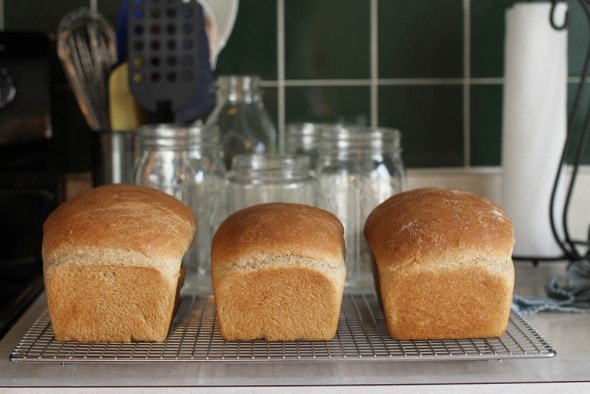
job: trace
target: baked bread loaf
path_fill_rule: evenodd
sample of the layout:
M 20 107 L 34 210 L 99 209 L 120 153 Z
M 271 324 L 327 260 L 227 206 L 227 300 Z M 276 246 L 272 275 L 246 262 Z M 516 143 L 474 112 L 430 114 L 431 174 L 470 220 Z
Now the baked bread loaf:
M 171 195 L 148 187 L 118 184 L 98 187 L 77 196 L 59 206 L 47 219 L 44 225 L 42 252 L 45 284 L 49 313 L 56 340 L 93 342 L 165 341 L 182 283 L 181 265 L 183 256 L 189 247 L 196 232 L 192 210 Z
M 365 233 L 376 264 L 377 284 L 387 326 L 391 336 L 399 340 L 476 338 L 501 336 L 507 328 L 514 285 L 514 269 L 511 257 L 514 241 L 513 226 L 506 213 L 494 203 L 474 194 L 462 191 L 436 188 L 423 188 L 397 194 L 376 207 L 369 216 L 365 225 Z
M 220 225 L 212 241 L 211 259 L 212 283 L 221 335 L 227 340 L 250 340 L 261 338 L 272 340 L 328 340 L 336 335 L 346 273 L 343 227 L 339 220 L 329 212 L 306 205 L 287 203 L 267 203 L 246 208 L 231 215 Z

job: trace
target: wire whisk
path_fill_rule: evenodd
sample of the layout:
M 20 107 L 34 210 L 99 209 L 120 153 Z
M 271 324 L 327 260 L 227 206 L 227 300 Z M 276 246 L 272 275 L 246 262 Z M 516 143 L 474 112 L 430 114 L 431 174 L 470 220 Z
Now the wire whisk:
M 57 51 L 68 81 L 72 88 L 79 106 L 90 128 L 94 130 L 110 130 L 108 104 L 107 80 L 110 70 L 116 62 L 116 41 L 114 29 L 99 13 L 85 8 L 79 8 L 66 14 L 59 23 L 57 33 Z

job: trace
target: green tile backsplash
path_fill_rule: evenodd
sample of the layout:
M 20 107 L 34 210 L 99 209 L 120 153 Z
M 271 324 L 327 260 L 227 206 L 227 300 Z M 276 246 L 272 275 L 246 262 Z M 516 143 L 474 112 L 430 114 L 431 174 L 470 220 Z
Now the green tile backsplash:
M 370 27 L 369 0 L 348 0 L 345 7 L 342 0 L 304 0 L 294 1 L 285 1 L 285 72 L 286 79 L 304 80 L 309 79 L 368 79 L 370 75 Z
M 454 78 L 462 76 L 463 32 L 463 0 L 443 0 L 387 1 L 378 1 L 378 46 L 379 78 Z
M 501 162 L 501 145 L 497 142 L 501 142 L 502 134 L 502 86 L 498 84 L 492 84 L 490 85 L 473 85 L 470 89 L 470 101 L 471 107 L 470 130 L 478 131 L 471 133 L 470 144 L 470 166 L 494 166 Z
M 516 2 L 507 0 L 240 0 L 238 16 L 233 32 L 218 60 L 216 74 L 259 74 L 263 80 L 264 101 L 280 132 L 284 133 L 288 123 L 305 121 L 328 122 L 336 121 L 398 128 L 402 133 L 403 158 L 408 167 L 462 167 L 497 166 L 501 164 L 502 97 L 503 84 L 505 11 Z M 53 34 L 60 19 L 67 11 L 80 6 L 94 6 L 115 25 L 122 0 L 62 0 L 55 2 L 41 2 L 37 0 L 1 1 L 4 7 L 4 28 L 8 30 L 40 30 Z M 569 100 L 571 104 L 575 88 L 575 76 L 579 75 L 589 42 L 587 21 L 577 1 L 569 0 Z M 80 129 L 85 127 L 82 116 L 68 117 L 72 110 L 79 112 L 63 81 L 54 118 L 60 128 Z M 84 167 L 84 160 L 74 160 L 73 170 Z M 583 121 L 580 114 L 575 132 L 579 134 Z M 590 163 L 590 153 L 585 154 L 585 164 Z
M 288 110 L 289 122 L 295 123 L 304 122 L 329 123 L 342 123 L 365 124 L 369 124 L 370 108 L 370 88 L 366 86 L 312 86 L 310 87 L 288 87 L 286 90 L 286 106 Z
M 277 0 L 241 0 L 236 20 L 230 37 L 218 59 L 216 71 L 217 75 L 228 74 L 255 74 L 260 75 L 262 79 L 274 81 L 278 79 L 277 66 Z
M 463 154 L 462 93 L 461 87 L 456 85 L 448 86 L 411 86 L 385 86 L 379 88 L 379 124 L 396 127 L 402 132 L 402 156 L 405 164 L 409 167 L 450 167 L 463 165 Z
M 486 77 L 489 78 L 500 77 L 503 75 L 504 59 L 503 55 L 504 43 L 505 15 L 505 11 L 512 6 L 515 2 L 514 0 L 477 0 L 471 2 L 471 36 L 470 55 L 471 77 L 476 78 Z

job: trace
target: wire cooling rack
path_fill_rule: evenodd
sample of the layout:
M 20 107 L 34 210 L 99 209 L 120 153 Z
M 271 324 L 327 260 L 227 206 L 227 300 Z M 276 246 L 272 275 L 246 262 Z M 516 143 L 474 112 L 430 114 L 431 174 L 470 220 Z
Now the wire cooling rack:
M 525 320 L 517 313 L 512 310 L 506 334 L 499 338 L 399 341 L 389 336 L 376 295 L 344 295 L 337 336 L 329 341 L 226 341 L 222 339 L 216 322 L 215 305 L 212 297 L 184 297 L 176 314 L 167 340 L 163 343 L 140 342 L 121 344 L 67 342 L 55 341 L 47 311 L 43 312 L 21 340 L 12 353 L 10 359 L 19 362 L 168 362 L 213 362 L 347 360 L 467 360 L 552 357 L 557 354 L 550 344 Z

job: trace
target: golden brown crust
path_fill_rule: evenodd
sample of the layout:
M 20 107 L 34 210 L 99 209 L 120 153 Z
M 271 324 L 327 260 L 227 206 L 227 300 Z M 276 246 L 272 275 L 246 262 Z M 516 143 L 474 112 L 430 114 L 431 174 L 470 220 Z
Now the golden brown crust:
M 342 239 L 343 227 L 339 220 L 332 214 L 324 210 L 303 204 L 281 203 L 269 203 L 259 205 L 241 210 L 231 215 L 221 224 L 214 237 L 212 244 L 212 257 L 218 270 L 227 268 L 242 261 L 259 261 L 268 255 L 274 256 L 279 255 L 287 256 L 292 255 L 313 258 L 324 258 L 327 263 L 334 262 L 338 266 L 342 252 Z
M 213 240 L 212 249 L 212 278 L 218 316 L 222 336 L 227 340 L 265 338 L 271 340 L 324 340 L 333 338 L 337 328 L 345 278 L 343 227 L 335 216 L 321 209 L 299 204 L 271 203 L 254 206 L 237 212 L 226 219 L 219 228 Z
M 464 258 L 465 254 L 503 257 L 510 256 L 514 243 L 513 227 L 506 213 L 498 206 L 490 201 L 472 193 L 456 190 L 437 188 L 423 188 L 409 191 L 395 195 L 374 209 L 366 220 L 365 233 L 368 240 L 372 245 L 372 251 L 379 265 L 420 264 L 428 264 L 443 259 Z
M 43 265 L 49 312 L 56 339 L 92 342 L 127 342 L 132 340 L 163 341 L 167 333 L 178 296 L 178 288 L 182 283 L 181 267 L 182 257 L 190 245 L 196 231 L 192 211 L 177 199 L 155 189 L 132 185 L 107 185 L 90 190 L 61 205 L 45 222 L 43 244 Z
M 99 249 L 108 250 L 117 249 L 113 259 L 118 260 L 120 251 L 128 250 L 149 257 L 147 263 L 152 260 L 180 259 L 192 241 L 195 231 L 195 223 L 192 210 L 174 197 L 155 189 L 141 186 L 121 184 L 112 184 L 98 187 L 76 196 L 59 207 L 49 216 L 44 225 L 43 252 L 44 264 L 50 265 L 56 261 L 63 261 L 63 256 L 59 256 L 66 250 L 68 254 L 76 250 L 80 251 L 88 248 L 92 250 Z M 72 256 L 73 260 L 82 260 Z
M 390 334 L 399 339 L 432 339 L 500 336 L 505 330 L 508 322 L 514 282 L 514 271 L 511 255 L 514 242 L 513 226 L 506 213 L 494 203 L 474 194 L 457 190 L 434 188 L 424 188 L 401 193 L 392 197 L 373 210 L 365 225 L 365 233 L 376 262 L 380 292 L 387 324 Z

